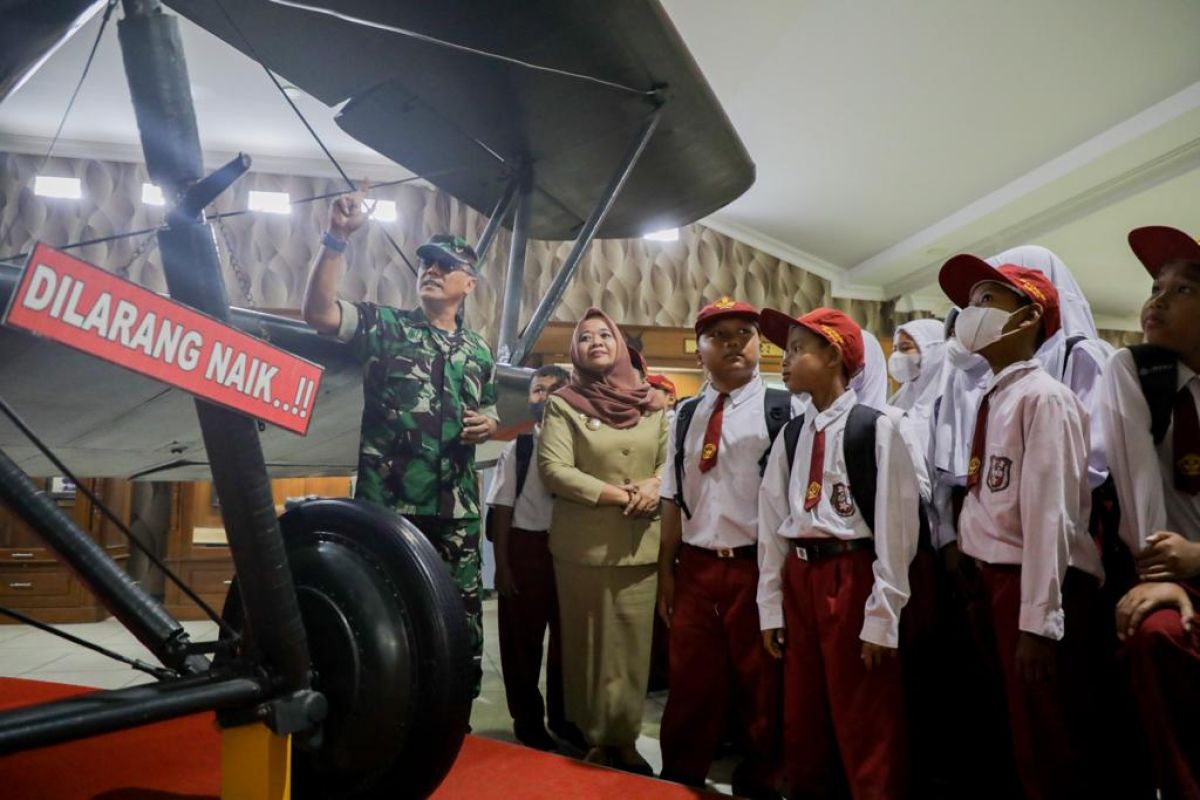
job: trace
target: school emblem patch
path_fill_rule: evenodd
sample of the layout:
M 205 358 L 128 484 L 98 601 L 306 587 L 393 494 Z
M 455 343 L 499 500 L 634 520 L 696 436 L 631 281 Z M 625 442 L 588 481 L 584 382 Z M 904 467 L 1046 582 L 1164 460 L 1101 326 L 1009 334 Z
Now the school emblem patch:
M 990 456 L 987 478 L 987 484 L 989 489 L 994 492 L 1001 492 L 1009 486 L 1012 460 L 1006 457 Z
M 852 496 L 847 485 L 842 483 L 838 483 L 833 486 L 831 496 L 831 501 L 835 511 L 839 516 L 848 517 L 854 515 L 855 509 Z
M 1188 477 L 1195 477 L 1200 476 L 1200 454 L 1194 453 L 1188 453 L 1177 459 L 1177 465 L 1181 473 Z

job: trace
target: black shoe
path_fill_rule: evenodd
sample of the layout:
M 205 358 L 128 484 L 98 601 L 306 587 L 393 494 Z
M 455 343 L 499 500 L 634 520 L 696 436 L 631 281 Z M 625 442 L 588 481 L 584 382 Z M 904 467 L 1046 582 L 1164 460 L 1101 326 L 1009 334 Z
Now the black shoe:
M 550 731 L 559 739 L 571 747 L 581 752 L 585 753 L 590 749 L 590 745 L 583 733 L 579 730 L 577 726 L 569 722 L 563 722 L 556 725 L 551 723 L 550 727 Z
M 533 725 L 514 725 L 514 734 L 518 741 L 525 746 L 542 751 L 551 752 L 557 751 L 557 743 L 540 723 Z

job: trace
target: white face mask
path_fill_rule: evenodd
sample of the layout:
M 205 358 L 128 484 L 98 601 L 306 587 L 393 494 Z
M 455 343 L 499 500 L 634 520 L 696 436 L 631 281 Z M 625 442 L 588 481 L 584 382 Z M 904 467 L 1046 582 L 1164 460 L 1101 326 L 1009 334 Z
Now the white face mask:
M 954 336 L 946 340 L 945 351 L 947 360 L 953 367 L 969 374 L 980 373 L 989 367 L 985 359 L 980 355 L 969 350 Z
M 896 351 L 891 354 L 888 361 L 888 367 L 889 373 L 893 379 L 900 383 L 906 383 L 916 380 L 920 373 L 920 353 L 904 353 Z
M 1006 312 L 1002 309 L 974 306 L 969 306 L 961 311 L 955 324 L 955 336 L 969 351 L 976 353 L 1006 336 L 1003 330 L 1010 318 L 1018 311 Z

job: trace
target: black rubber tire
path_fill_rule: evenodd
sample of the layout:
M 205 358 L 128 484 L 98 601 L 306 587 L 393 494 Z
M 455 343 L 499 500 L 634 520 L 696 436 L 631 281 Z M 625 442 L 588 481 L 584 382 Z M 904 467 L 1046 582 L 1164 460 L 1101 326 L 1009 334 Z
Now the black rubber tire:
M 293 753 L 293 795 L 300 800 L 315 798 L 423 798 L 434 792 L 456 759 L 469 722 L 472 661 L 464 608 L 458 590 L 435 549 L 412 523 L 376 504 L 352 500 L 321 500 L 304 503 L 279 518 L 315 671 L 314 687 L 326 694 L 330 709 L 319 745 L 309 748 L 298 742 Z M 243 612 L 235 581 L 226 603 L 226 617 L 238 628 Z

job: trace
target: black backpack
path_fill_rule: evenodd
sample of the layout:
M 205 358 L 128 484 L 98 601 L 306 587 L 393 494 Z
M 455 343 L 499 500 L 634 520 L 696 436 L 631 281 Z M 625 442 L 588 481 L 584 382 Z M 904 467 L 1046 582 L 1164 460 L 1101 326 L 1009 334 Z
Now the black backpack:
M 1142 392 L 1147 402 L 1151 417 L 1151 434 L 1156 445 L 1162 443 L 1171 420 L 1177 388 L 1177 368 L 1178 356 L 1175 352 L 1155 345 L 1141 344 L 1128 347 L 1132 354 Z
M 514 496 L 514 508 L 516 501 L 521 497 L 532 458 L 534 443 L 534 435 L 526 433 L 518 435 L 515 441 L 516 473 L 516 490 Z M 493 541 L 492 524 L 492 512 L 490 507 L 486 515 L 484 528 L 487 541 Z
M 882 411 L 859 403 L 850 410 L 843 441 L 843 453 L 846 463 L 850 492 L 861 515 L 869 528 L 874 532 L 875 509 L 878 469 L 875 459 L 876 423 Z M 794 460 L 800 434 L 806 418 L 802 415 L 788 422 L 783 432 L 786 451 L 788 476 Z M 925 549 L 931 546 L 930 528 L 924 505 L 919 502 L 919 545 Z
M 691 519 L 691 514 L 683 498 L 683 482 L 685 467 L 685 443 L 687 432 L 702 396 L 698 395 L 679 404 L 676 410 L 676 430 L 674 461 L 673 465 L 676 484 L 676 492 L 673 500 L 687 518 Z M 764 398 L 764 409 L 769 441 L 767 447 L 759 461 L 759 473 L 762 474 L 774 440 L 790 419 L 792 395 L 788 391 L 771 388 L 766 388 Z

